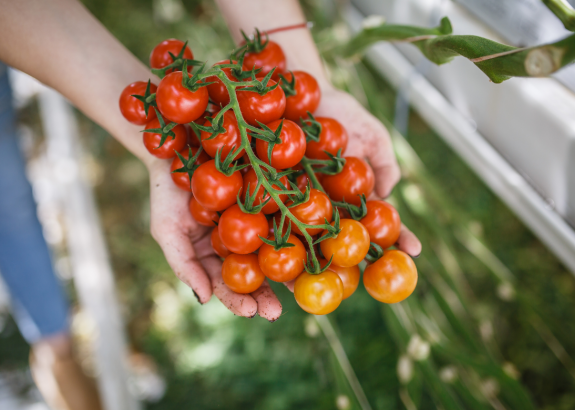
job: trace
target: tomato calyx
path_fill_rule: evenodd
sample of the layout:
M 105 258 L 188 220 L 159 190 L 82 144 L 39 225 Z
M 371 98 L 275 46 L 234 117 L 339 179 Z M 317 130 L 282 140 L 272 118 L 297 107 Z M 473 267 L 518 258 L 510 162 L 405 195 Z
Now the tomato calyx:
M 321 263 L 316 258 L 314 253 L 312 258 L 309 258 L 308 262 L 305 264 L 305 268 L 306 272 L 313 275 L 317 275 L 322 273 L 329 269 L 333 259 L 333 255 L 332 255 L 327 263 L 322 267 L 321 268 Z
M 262 210 L 268 203 L 272 198 L 270 195 L 266 200 L 262 202 L 258 205 L 254 205 L 254 203 L 257 198 L 258 191 L 262 183 L 258 182 L 252 194 L 250 194 L 250 184 L 248 183 L 246 191 L 244 204 L 242 203 L 240 195 L 241 191 L 237 193 L 237 202 L 242 212 L 252 214 L 256 214 L 262 211 Z
M 288 195 L 290 200 L 292 203 L 286 207 L 292 208 L 302 204 L 307 203 L 310 199 L 311 188 L 309 180 L 308 180 L 306 188 L 302 193 L 293 181 L 289 181 L 294 191 L 293 194 Z
M 308 111 L 308 118 L 301 120 L 301 128 L 304 132 L 306 136 L 306 143 L 311 141 L 315 142 L 319 142 L 320 138 L 320 135 L 322 131 L 322 127 L 321 123 L 316 120 L 312 113 Z
M 250 81 L 250 85 L 237 90 L 240 91 L 252 91 L 257 93 L 262 96 L 266 95 L 267 93 L 276 89 L 279 85 L 279 83 L 275 83 L 274 85 L 270 86 L 267 85 L 273 74 L 276 68 L 273 68 L 265 77 L 260 80 L 256 79 L 256 70 L 255 69 L 250 72 L 252 80 Z
M 184 166 L 171 172 L 173 173 L 187 173 L 190 181 L 190 189 L 191 187 L 191 183 L 193 174 L 195 171 L 201 164 L 195 164 L 204 149 L 200 145 L 195 155 L 192 156 L 192 150 L 189 145 L 189 150 L 188 159 L 184 158 L 180 153 L 176 151 L 176 154 Z
M 342 149 L 339 149 L 335 156 L 327 151 L 323 151 L 328 155 L 329 159 L 327 160 L 323 160 L 311 159 L 306 157 L 302 160 L 302 164 L 304 163 L 312 165 L 321 165 L 320 167 L 314 168 L 314 172 L 319 173 L 330 175 L 334 175 L 338 174 L 342 171 L 344 166 L 346 162 L 346 159 L 342 157 Z
M 204 139 L 204 141 L 211 140 L 217 137 L 218 135 L 226 133 L 228 131 L 223 127 L 224 119 L 224 115 L 223 117 L 224 112 L 220 112 L 215 118 L 209 117 L 210 116 L 204 118 L 212 123 L 210 127 L 194 123 L 195 127 L 201 131 L 212 133 L 209 137 Z
M 161 136 L 160 144 L 155 149 L 161 148 L 169 135 L 173 140 L 176 136 L 172 129 L 179 124 L 174 122 L 170 122 L 167 126 L 165 122 L 159 111 L 154 107 L 155 113 L 156 111 L 158 121 L 160 125 L 160 128 L 148 129 L 142 130 L 141 132 L 153 133 L 160 134 Z
M 235 172 L 247 167 L 250 166 L 249 164 L 237 165 L 237 162 L 234 162 L 234 159 L 239 151 L 243 148 L 241 147 L 236 147 L 234 145 L 224 160 L 222 161 L 221 157 L 221 153 L 224 147 L 217 150 L 215 158 L 214 157 L 216 170 L 227 176 L 231 176 Z
M 284 248 L 288 248 L 296 246 L 292 243 L 288 242 L 291 232 L 291 224 L 288 223 L 287 227 L 286 232 L 282 237 L 281 233 L 285 222 L 285 215 L 282 215 L 280 222 L 280 226 L 278 228 L 276 219 L 273 220 L 274 234 L 274 240 L 267 239 L 260 236 L 260 239 L 265 243 L 273 247 L 276 252 Z
M 262 41 L 262 33 L 256 27 L 255 33 L 251 38 L 245 34 L 244 30 L 240 30 L 245 42 L 245 44 L 241 47 L 246 49 L 246 51 L 258 53 L 265 49 L 265 48 L 269 42 L 269 38 L 267 34 L 268 33 L 264 33 L 265 37 L 265 41 Z
M 188 42 L 187 40 L 176 57 L 172 52 L 168 52 L 174 62 L 160 69 L 151 68 L 152 73 L 156 75 L 161 78 L 165 77 L 166 73 L 170 70 L 180 71 L 187 70 L 187 65 L 196 66 L 200 66 L 206 63 L 196 60 L 183 58 L 184 53 L 186 49 Z
M 184 61 L 183 65 L 182 74 L 182 86 L 188 90 L 192 92 L 196 92 L 199 88 L 207 86 L 215 82 L 202 82 L 200 78 L 200 74 L 202 74 L 206 64 L 205 61 L 198 70 L 190 77 L 189 73 L 187 69 L 187 61 Z
M 283 89 L 286 96 L 286 98 L 291 96 L 295 96 L 297 95 L 296 86 L 296 80 L 295 76 L 291 70 L 290 72 L 292 76 L 292 77 L 291 81 L 289 81 L 285 78 L 283 74 L 279 74 L 281 88 Z M 309 113 L 308 111 L 308 115 L 312 115 Z
M 237 78 L 240 82 L 250 78 L 255 78 L 262 70 L 262 68 L 252 68 L 252 70 L 244 70 L 243 65 L 247 49 L 241 48 L 231 53 L 230 60 L 230 64 L 234 65 L 230 66 L 232 75 Z M 237 60 L 237 64 L 233 64 L 231 60 L 235 58 Z M 225 64 L 222 68 L 227 66 Z
M 367 214 L 367 210 L 366 199 L 365 194 L 361 194 L 360 199 L 361 203 L 360 206 L 353 205 L 346 202 L 345 200 L 341 202 L 332 201 L 332 204 L 336 207 L 342 208 L 348 211 L 352 219 L 356 220 L 360 220 L 364 218 Z
M 283 126 L 283 120 L 282 120 L 276 130 L 272 131 L 268 126 L 258 121 L 257 122 L 261 129 L 254 129 L 249 133 L 253 138 L 260 139 L 268 143 L 267 152 L 270 165 L 272 161 L 272 153 L 274 148 L 276 144 L 281 144 L 282 142 L 280 137 Z
M 325 219 L 325 223 L 327 232 L 326 234 L 322 236 L 313 243 L 314 245 L 318 244 L 326 239 L 331 238 L 337 238 L 337 237 L 341 231 L 340 223 L 340 219 L 339 212 L 335 212 L 334 222 L 333 227 L 329 222 L 326 217 Z
M 150 106 L 155 107 L 157 107 L 156 100 L 156 94 L 150 92 L 151 84 L 151 80 L 148 80 L 148 81 L 144 96 L 143 96 L 136 94 L 130 95 L 133 97 L 137 99 L 143 103 L 144 109 L 146 116 L 147 118 L 149 109 Z
M 384 249 L 383 251 L 382 247 L 375 243 L 371 242 L 370 243 L 370 248 L 366 257 L 365 258 L 368 262 L 372 263 L 376 261 L 381 258 L 384 254 Z

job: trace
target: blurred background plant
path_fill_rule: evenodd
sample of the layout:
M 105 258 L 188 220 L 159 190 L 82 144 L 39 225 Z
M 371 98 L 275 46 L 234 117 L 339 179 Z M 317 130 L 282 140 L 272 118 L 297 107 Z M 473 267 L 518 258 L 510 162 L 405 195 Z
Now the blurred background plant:
M 488 188 L 458 158 L 414 111 L 410 113 L 408 131 L 402 137 L 393 127 L 396 92 L 364 61 L 351 62 L 335 59 L 326 62 L 332 81 L 366 105 L 391 130 L 404 176 L 389 200 L 397 207 L 404 222 L 422 239 L 424 252 L 416 261 L 420 280 L 414 295 L 398 305 L 383 305 L 372 299 L 362 287 L 329 317 L 336 333 L 324 332 L 327 328 L 297 307 L 291 293 L 283 285 L 272 284 L 285 309 L 281 319 L 272 324 L 258 318 L 249 320 L 233 316 L 215 299 L 201 307 L 189 289 L 177 281 L 149 233 L 149 205 L 146 169 L 111 137 L 80 114 L 82 140 L 92 156 L 93 179 L 133 352 L 144 353 L 154 359 L 167 390 L 148 395 L 147 409 L 172 410 L 193 406 L 198 409 L 235 408 L 270 409 L 367 409 L 350 383 L 340 359 L 326 335 L 341 343 L 372 409 L 575 409 L 575 317 L 574 278 Z M 83 0 L 90 11 L 141 60 L 146 62 L 151 48 L 161 40 L 172 37 L 188 40 L 197 58 L 212 63 L 225 57 L 234 46 L 214 3 L 206 0 Z M 346 27 L 338 18 L 337 4 L 319 0 L 306 0 L 304 6 L 320 49 L 325 49 L 348 34 Z M 0 372 L 27 366 L 27 350 L 12 321 L 7 320 L 0 335 Z M 21 121 L 33 130 L 39 150 L 42 145 L 37 108 L 33 103 L 22 110 Z

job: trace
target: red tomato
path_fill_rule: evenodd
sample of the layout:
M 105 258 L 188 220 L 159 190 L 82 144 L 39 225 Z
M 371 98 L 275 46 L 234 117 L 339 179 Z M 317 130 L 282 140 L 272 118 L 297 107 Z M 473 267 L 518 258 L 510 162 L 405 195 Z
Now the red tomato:
M 217 225 L 215 224 L 219 221 L 220 217 L 217 212 L 208 210 L 198 203 L 198 202 L 193 196 L 189 203 L 190 212 L 195 221 L 202 225 L 212 227 Z
M 340 224 L 341 231 L 336 238 L 329 238 L 319 243 L 321 250 L 327 261 L 333 256 L 332 263 L 342 267 L 351 267 L 357 265 L 364 259 L 368 252 L 370 247 L 370 238 L 367 229 L 359 222 L 352 219 L 341 219 Z M 327 234 L 327 229 L 321 235 Z
M 296 206 L 290 209 L 292 213 L 300 222 L 311 225 L 318 225 L 325 224 L 325 219 L 327 219 L 330 223 L 332 219 L 333 208 L 329 198 L 322 192 L 313 188 L 310 191 L 310 197 L 308 201 L 302 204 Z M 308 235 L 315 235 L 321 232 L 322 228 L 307 228 Z M 292 232 L 302 235 L 302 233 L 298 227 L 294 224 L 292 224 Z M 289 201 L 286 205 L 288 206 L 293 202 Z
M 248 254 L 256 251 L 263 243 L 259 236 L 266 238 L 269 229 L 267 220 L 263 213 L 252 214 L 244 213 L 237 204 L 227 209 L 221 216 L 218 228 L 222 242 L 231 252 L 239 254 Z
M 258 254 L 259 265 L 266 277 L 277 282 L 287 282 L 294 279 L 303 272 L 305 262 L 307 259 L 307 254 L 303 244 L 296 236 L 290 235 L 287 242 L 296 246 L 287 248 L 283 248 L 278 251 L 274 250 L 273 246 L 264 243 L 260 248 Z
M 127 86 L 122 92 L 119 101 L 120 110 L 123 116 L 130 122 L 137 125 L 143 125 L 156 117 L 156 113 L 153 107 L 150 106 L 148 112 L 147 118 L 144 109 L 144 103 L 131 95 L 137 95 L 144 96 L 147 86 L 147 82 L 137 81 Z M 155 93 L 157 88 L 156 84 L 150 84 L 150 93 Z
M 202 131 L 201 134 L 202 145 L 207 154 L 214 158 L 216 155 L 217 151 L 221 149 L 221 158 L 225 159 L 230 152 L 241 145 L 242 141 L 240 132 L 235 115 L 230 109 L 223 114 L 223 126 L 226 130 L 226 132 L 218 135 L 215 138 L 208 140 L 212 133 Z M 244 154 L 245 150 L 240 150 L 233 159 L 239 159 Z M 207 127 L 211 126 L 212 122 L 207 119 L 203 125 Z M 251 136 L 248 135 L 248 138 L 251 142 Z
M 161 147 L 159 147 L 162 138 L 161 134 L 146 132 L 143 133 L 143 141 L 145 146 L 150 153 L 155 156 L 162 159 L 169 159 L 176 156 L 176 151 L 181 151 L 187 143 L 187 134 L 185 128 L 181 125 L 177 125 L 171 130 L 175 133 L 175 138 L 168 136 Z M 146 124 L 146 129 L 155 129 L 160 128 L 160 123 L 156 117 Z
M 329 156 L 324 151 L 331 153 L 332 155 L 336 155 L 340 149 L 345 152 L 348 142 L 348 134 L 344 127 L 336 120 L 332 118 L 322 117 L 316 117 L 315 120 L 321 124 L 321 131 L 318 142 L 310 141 L 307 143 L 306 156 L 311 159 L 328 160 Z
M 228 177 L 216 169 L 215 160 L 211 160 L 199 166 L 194 173 L 192 179 L 192 193 L 197 200 L 204 208 L 214 211 L 223 211 L 237 202 L 237 194 L 241 191 L 243 183 L 241 174 L 238 170 Z
M 191 182 L 189 177 L 187 173 L 181 172 L 172 172 L 183 167 L 182 161 L 176 156 L 173 160 L 171 166 L 171 175 L 172 179 L 178 188 L 186 191 L 191 192 Z M 199 156 L 195 163 L 199 165 L 211 159 L 203 152 Z M 186 146 L 180 153 L 185 159 L 189 159 L 189 150 Z M 197 148 L 191 146 L 192 152 L 192 158 L 197 152 Z
M 317 315 L 324 315 L 333 312 L 340 304 L 343 299 L 343 284 L 338 274 L 328 270 L 325 272 L 315 275 L 304 272 L 297 278 L 294 287 L 294 295 L 297 303 L 306 312 Z
M 305 135 L 301 128 L 295 123 L 289 120 L 278 120 L 265 125 L 275 132 L 283 121 L 283 125 L 280 136 L 282 142 L 273 146 L 271 161 L 271 167 L 283 169 L 290 168 L 298 164 L 305 155 L 306 147 L 306 140 Z M 258 157 L 263 161 L 270 164 L 268 154 L 268 142 L 257 138 L 256 147 Z
M 247 52 L 245 55 L 243 65 L 247 71 L 249 70 L 261 68 L 259 75 L 266 76 L 272 69 L 276 68 L 272 78 L 277 81 L 279 78 L 279 74 L 284 72 L 286 68 L 286 59 L 282 49 L 276 42 L 270 40 L 262 51 L 258 53 L 254 52 Z
M 364 286 L 370 295 L 377 300 L 384 303 L 395 303 L 400 302 L 410 296 L 417 284 L 418 276 L 415 264 L 409 255 L 399 250 L 387 250 L 381 258 L 366 268 L 363 277 Z
M 335 175 L 325 175 L 321 183 L 332 200 L 339 202 L 345 201 L 355 205 L 361 205 L 360 195 L 363 194 L 368 198 L 374 189 L 375 179 L 373 171 L 367 162 L 357 157 L 345 157 L 346 161 L 342 171 Z
M 211 237 L 211 244 L 214 251 L 219 257 L 224 258 L 225 258 L 231 254 L 231 253 L 225 246 L 221 241 L 219 234 L 218 228 L 217 227 L 212 230 Z
M 360 270 L 358 266 L 346 267 L 341 267 L 331 263 L 327 270 L 337 273 L 342 281 L 343 285 L 343 299 L 345 300 L 355 292 L 359 284 L 360 278 Z M 324 259 L 319 259 L 320 266 L 324 267 L 328 261 Z
M 264 124 L 270 123 L 281 118 L 285 110 L 286 100 L 284 92 L 280 87 L 261 95 L 254 91 L 246 91 L 241 89 L 237 89 L 237 97 L 240 108 L 245 121 L 252 126 L 258 126 L 258 121 Z M 276 82 L 270 79 L 267 86 L 273 86 Z M 260 76 L 259 80 L 263 80 Z
M 161 80 L 156 91 L 156 102 L 159 110 L 165 118 L 173 122 L 180 124 L 189 123 L 199 118 L 207 108 L 209 100 L 207 88 L 202 86 L 195 91 L 190 91 L 182 85 L 182 72 L 179 71 L 170 73 Z
M 401 222 L 400 217 L 395 208 L 386 202 L 382 201 L 366 201 L 367 213 L 365 217 L 360 221 L 368 231 L 370 236 L 370 241 L 380 246 L 384 249 L 391 247 L 396 243 L 399 237 L 401 228 Z
M 222 278 L 225 284 L 233 291 L 241 294 L 245 294 L 253 292 L 259 288 L 265 279 L 265 277 L 258 264 L 258 257 L 254 254 L 240 255 L 231 253 L 224 261 L 222 268 Z
M 207 86 L 210 99 L 213 101 L 216 106 L 222 107 L 226 105 L 230 102 L 230 97 L 226 87 L 222 81 L 216 76 L 210 76 L 205 79 L 205 82 L 212 82 L 214 83 Z M 229 79 L 236 82 L 239 80 L 232 74 L 232 68 L 223 68 L 222 70 Z M 214 64 L 214 66 L 220 65 L 237 64 L 237 61 L 233 60 L 230 63 L 230 60 L 223 60 Z
M 250 188 L 250 195 L 252 195 L 257 185 L 257 176 L 253 168 L 250 168 L 243 177 L 243 188 L 241 197 L 244 201 L 247 189 L 249 183 Z M 278 211 L 279 207 L 275 201 L 272 199 L 263 207 L 262 212 L 265 214 L 271 214 Z M 258 205 L 263 202 L 264 202 L 269 198 L 269 194 L 266 192 L 264 197 L 264 189 L 262 185 L 260 187 L 253 205 Z M 280 180 L 284 187 L 290 189 L 290 185 L 286 176 L 283 176 Z M 283 204 L 287 198 L 287 194 L 281 194 L 280 198 Z M 279 185 L 274 185 L 274 187 L 280 189 Z
M 160 69 L 174 62 L 173 59 L 170 55 L 170 51 L 175 57 L 179 54 L 185 42 L 175 39 L 170 39 L 160 42 L 152 51 L 150 57 L 150 68 Z M 193 59 L 193 54 L 190 48 L 187 45 L 182 58 Z M 191 71 L 194 67 L 189 66 L 187 71 Z M 174 70 L 169 69 L 166 73 L 168 74 Z
M 314 113 L 320 103 L 321 95 L 321 91 L 315 78 L 311 75 L 303 71 L 294 71 L 293 74 L 289 72 L 284 75 L 285 79 L 289 82 L 291 82 L 293 76 L 295 76 L 295 95 L 290 96 L 286 96 L 286 108 L 284 113 L 284 117 L 293 121 L 298 121 L 302 118 L 307 117 L 307 111 Z

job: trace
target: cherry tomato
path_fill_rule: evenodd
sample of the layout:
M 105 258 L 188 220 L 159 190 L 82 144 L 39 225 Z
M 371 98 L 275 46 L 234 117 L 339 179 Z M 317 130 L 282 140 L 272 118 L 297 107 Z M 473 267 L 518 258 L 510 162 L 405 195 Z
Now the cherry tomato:
M 222 242 L 231 252 L 239 254 L 248 254 L 256 251 L 263 243 L 259 236 L 266 238 L 269 229 L 267 220 L 262 212 L 255 214 L 244 213 L 237 204 L 227 209 L 220 218 L 218 229 Z
M 156 102 L 159 110 L 165 118 L 173 122 L 180 124 L 188 123 L 198 119 L 204 112 L 208 105 L 209 99 L 206 87 L 200 87 L 195 91 L 191 91 L 182 85 L 182 72 L 179 71 L 170 73 L 161 80 L 156 91 Z
M 384 303 L 395 303 L 400 302 L 412 294 L 416 286 L 418 279 L 417 269 L 411 257 L 405 253 L 399 250 L 387 250 L 381 258 L 372 264 L 366 267 L 363 277 L 364 286 L 370 295 L 377 300 Z
M 221 241 L 219 234 L 218 228 L 217 227 L 212 230 L 211 237 L 211 245 L 217 255 L 222 258 L 225 258 L 231 254 L 231 253 L 225 246 Z
M 306 312 L 317 315 L 324 315 L 333 312 L 340 304 L 343 299 L 343 283 L 339 276 L 334 272 L 327 270 L 325 272 L 315 275 L 304 272 L 297 278 L 294 287 L 294 295 L 297 303 Z
M 368 252 L 370 247 L 370 239 L 368 231 L 360 222 L 350 219 L 342 219 L 340 222 L 341 231 L 336 238 L 330 238 L 326 239 L 320 243 L 321 250 L 327 261 L 333 256 L 332 263 L 342 267 L 351 267 L 357 265 L 364 259 Z M 322 233 L 322 236 L 326 234 L 327 230 Z
M 176 151 L 181 151 L 187 143 L 187 134 L 185 128 L 181 125 L 177 125 L 171 130 L 175 133 L 175 137 L 168 136 L 161 147 L 159 147 L 162 138 L 160 134 L 157 133 L 143 132 L 143 141 L 145 146 L 150 153 L 155 156 L 162 159 L 169 159 L 176 156 Z M 160 128 L 160 123 L 156 117 L 146 124 L 146 129 L 155 129 Z
M 210 160 L 199 166 L 195 171 L 192 178 L 192 193 L 197 200 L 204 208 L 214 211 L 223 211 L 237 202 L 237 194 L 241 191 L 243 183 L 241 174 L 238 170 L 228 177 L 216 169 L 215 160 Z
M 310 197 L 308 201 L 302 204 L 296 206 L 290 209 L 292 213 L 300 222 L 311 225 L 318 225 L 325 224 L 325 218 L 329 223 L 332 220 L 333 208 L 329 198 L 322 192 L 313 188 L 310 191 Z M 321 232 L 322 228 L 307 228 L 308 235 L 315 235 Z M 294 224 L 291 225 L 292 232 L 303 235 L 299 228 Z M 289 201 L 286 205 L 288 206 L 293 202 Z
M 144 96 L 147 86 L 147 82 L 137 81 L 127 86 L 122 92 L 119 101 L 120 110 L 123 116 L 130 122 L 137 125 L 143 125 L 156 117 L 156 113 L 153 107 L 149 107 L 147 118 L 144 108 L 144 103 L 131 95 L 137 95 Z M 150 84 L 150 93 L 155 93 L 157 88 L 156 84 Z
M 275 132 L 282 122 L 283 124 L 280 135 L 281 143 L 277 144 L 273 147 L 271 159 L 271 166 L 282 169 L 290 168 L 298 164 L 305 155 L 306 147 L 306 140 L 305 135 L 301 128 L 295 123 L 289 120 L 278 120 L 265 125 Z M 261 160 L 269 164 L 268 147 L 269 143 L 261 139 L 257 139 L 256 144 L 256 148 L 258 156 Z
M 189 209 L 191 214 L 195 221 L 202 225 L 212 227 L 217 225 L 215 224 L 219 221 L 220 217 L 217 212 L 208 210 L 198 203 L 198 202 L 193 196 L 189 203 Z
M 253 292 L 259 288 L 265 279 L 265 277 L 259 266 L 257 255 L 253 254 L 240 255 L 232 253 L 225 258 L 222 267 L 222 278 L 225 284 L 233 291 L 241 294 L 245 294 Z
M 160 42 L 152 51 L 150 57 L 150 68 L 160 69 L 174 62 L 170 54 L 171 52 L 175 57 L 179 54 L 185 42 L 175 39 L 170 39 Z M 193 59 L 193 54 L 190 48 L 187 45 L 182 58 Z M 170 69 L 165 73 L 170 74 L 174 69 Z M 191 71 L 194 67 L 189 66 L 187 71 Z
M 320 103 L 321 95 L 321 91 L 315 78 L 311 75 L 303 71 L 294 71 L 293 74 L 289 72 L 284 75 L 285 79 L 290 83 L 295 75 L 295 95 L 290 96 L 286 96 L 286 108 L 284 113 L 284 117 L 293 121 L 298 121 L 302 118 L 307 117 L 307 111 L 314 113 Z
M 282 49 L 276 42 L 270 40 L 262 51 L 258 53 L 254 52 L 249 52 L 245 54 L 243 64 L 246 70 L 252 70 L 252 68 L 261 68 L 259 75 L 266 76 L 272 69 L 276 68 L 272 78 L 277 81 L 279 79 L 278 75 L 286 70 L 286 59 Z
M 344 127 L 336 120 L 332 118 L 322 117 L 316 117 L 315 120 L 321 124 L 321 130 L 318 142 L 310 141 L 307 143 L 306 156 L 311 159 L 328 160 L 329 156 L 323 151 L 326 151 L 333 155 L 336 155 L 340 149 L 345 152 L 348 142 L 348 134 Z
M 249 183 L 250 191 L 250 195 L 252 195 L 257 185 L 257 176 L 254 170 L 250 168 L 243 177 L 243 188 L 241 196 L 242 200 L 245 198 Z M 263 207 L 262 212 L 265 214 L 271 214 L 278 211 L 279 207 L 275 201 L 272 199 Z M 253 205 L 258 205 L 263 202 L 264 202 L 269 198 L 269 194 L 266 191 L 264 197 L 264 187 L 260 186 L 255 200 Z M 290 189 L 290 185 L 286 176 L 283 176 L 280 180 L 284 187 Z M 288 195 L 284 194 L 278 195 L 283 204 L 286 200 Z M 280 189 L 279 185 L 273 185 L 275 188 Z
M 210 99 L 214 102 L 215 105 L 222 107 L 226 105 L 230 102 L 230 98 L 227 89 L 222 81 L 216 76 L 210 76 L 205 79 L 205 82 L 212 82 L 214 83 L 207 86 Z M 222 70 L 229 79 L 236 82 L 239 80 L 232 74 L 232 68 L 223 68 Z M 214 64 L 213 67 L 220 65 L 237 64 L 237 61 L 233 60 L 223 60 Z
M 201 132 L 202 145 L 207 154 L 212 157 L 216 156 L 217 151 L 221 149 L 221 158 L 225 159 L 230 152 L 241 145 L 242 141 L 240 132 L 235 115 L 230 109 L 223 114 L 223 122 L 222 126 L 227 130 L 222 134 L 218 134 L 214 139 L 208 139 L 211 135 L 211 133 L 204 131 Z M 239 159 L 245 152 L 243 149 L 237 153 L 234 159 Z M 212 126 L 211 120 L 207 120 L 203 125 L 207 127 Z M 248 135 L 248 138 L 251 142 L 251 136 Z
M 401 222 L 400 217 L 396 209 L 385 201 L 366 201 L 367 212 L 366 216 L 360 221 L 369 232 L 371 242 L 375 243 L 385 249 L 390 247 L 396 243 L 399 237 L 401 228 Z
M 357 157 L 343 157 L 347 160 L 342 171 L 335 175 L 325 175 L 322 181 L 322 185 L 332 200 L 339 202 L 345 201 L 355 205 L 361 205 L 360 195 L 363 194 L 368 198 L 374 189 L 375 179 L 373 171 L 367 162 Z
M 303 272 L 305 262 L 307 259 L 307 254 L 303 244 L 296 236 L 290 235 L 287 241 L 295 246 L 274 251 L 274 247 L 264 243 L 260 248 L 258 254 L 259 265 L 266 277 L 277 282 L 286 282 L 294 279 Z
M 360 278 L 360 270 L 358 266 L 346 267 L 341 267 L 331 263 L 327 270 L 337 273 L 342 281 L 343 285 L 343 299 L 345 300 L 355 292 L 359 284 Z M 324 259 L 319 259 L 320 266 L 324 267 L 328 262 L 328 261 Z
M 258 126 L 258 121 L 264 124 L 270 123 L 281 118 L 285 110 L 286 100 L 284 92 L 280 87 L 261 95 L 254 91 L 246 91 L 241 88 L 237 89 L 237 97 L 240 108 L 245 121 L 252 126 Z M 270 79 L 267 86 L 272 86 L 277 83 Z M 261 80 L 262 76 L 257 79 Z
M 170 170 L 172 179 L 178 188 L 186 191 L 191 192 L 191 182 L 189 177 L 187 173 L 181 172 L 172 172 L 183 167 L 182 161 L 177 156 L 173 159 Z M 195 163 L 196 164 L 201 164 L 211 160 L 203 151 L 199 156 Z M 189 150 L 186 146 L 180 153 L 185 159 L 189 159 Z M 192 158 L 197 152 L 197 148 L 191 146 L 192 152 Z

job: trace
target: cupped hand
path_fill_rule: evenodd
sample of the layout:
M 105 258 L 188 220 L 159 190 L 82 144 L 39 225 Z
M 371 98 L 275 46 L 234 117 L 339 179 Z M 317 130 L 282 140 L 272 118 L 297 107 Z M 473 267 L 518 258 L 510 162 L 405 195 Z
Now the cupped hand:
M 345 155 L 367 159 L 375 172 L 375 189 L 372 197 L 387 198 L 401 177 L 400 170 L 395 157 L 389 133 L 380 121 L 371 114 L 349 94 L 329 86 L 324 88 L 320 105 L 313 115 L 335 118 L 345 127 L 349 135 L 349 141 Z M 418 256 L 421 252 L 421 243 L 413 233 L 403 225 L 396 247 L 413 256 Z
M 176 187 L 171 178 L 169 161 L 159 160 L 149 165 L 151 190 L 151 233 L 162 249 L 169 264 L 178 278 L 193 290 L 200 303 L 204 304 L 210 300 L 212 293 L 234 314 L 246 317 L 253 317 L 257 314 L 271 321 L 278 320 L 282 310 L 281 304 L 266 280 L 257 291 L 250 294 L 238 294 L 232 291 L 224 284 L 221 273 L 222 262 L 212 249 L 210 239 L 211 228 L 200 225 L 192 218 L 188 206 L 192 195 Z

